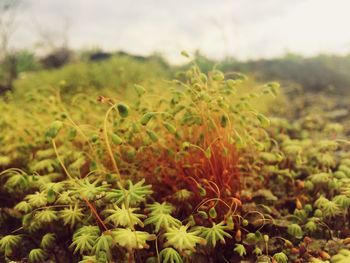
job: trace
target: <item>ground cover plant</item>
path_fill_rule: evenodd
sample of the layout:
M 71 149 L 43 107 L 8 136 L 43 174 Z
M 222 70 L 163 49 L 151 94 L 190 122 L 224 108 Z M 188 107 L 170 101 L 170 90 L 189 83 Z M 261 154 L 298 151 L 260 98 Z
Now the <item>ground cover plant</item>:
M 153 75 L 147 80 L 147 71 L 154 69 L 136 62 L 130 67 L 126 66 L 128 62 L 114 60 L 108 71 L 125 90 L 116 90 L 91 82 L 100 71 L 98 66 L 82 69 L 82 78 L 89 72 L 87 79 L 64 79 L 76 69 L 64 68 L 56 77 L 48 72 L 36 73 L 49 79 L 49 83 L 43 83 L 40 89 L 29 88 L 31 79 L 41 80 L 36 75 L 21 79 L 17 84 L 21 94 L 17 97 L 10 94 L 1 101 L 0 133 L 0 224 L 0 253 L 2 262 L 261 262 L 331 262 L 346 263 L 349 258 L 350 156 L 346 115 L 338 119 L 332 114 L 338 107 L 337 103 L 326 105 L 314 103 L 307 105 L 294 103 L 280 106 L 283 99 L 277 82 L 247 86 L 247 76 L 234 72 L 221 72 L 214 67 L 205 75 L 194 61 L 172 81 L 166 71 L 158 68 L 159 80 Z M 269 112 L 262 112 L 260 104 L 268 105 Z M 88 88 L 88 94 L 78 93 L 82 87 Z M 320 98 L 312 94 L 311 98 L 319 102 Z M 297 110 L 304 107 L 303 115 Z M 268 104 L 280 105 L 277 109 Z M 109 83 L 101 78 L 99 83 Z M 118 75 L 122 67 L 124 74 Z

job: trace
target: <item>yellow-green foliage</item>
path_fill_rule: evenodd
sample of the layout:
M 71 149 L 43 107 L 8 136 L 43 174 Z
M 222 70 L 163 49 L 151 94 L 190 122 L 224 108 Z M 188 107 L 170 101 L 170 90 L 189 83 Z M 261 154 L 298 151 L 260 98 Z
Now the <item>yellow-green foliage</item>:
M 125 56 L 116 56 L 112 60 L 96 63 L 77 62 L 57 70 L 44 71 L 23 75 L 16 83 L 15 91 L 0 100 L 0 197 L 4 198 L 0 211 L 0 261 L 21 260 L 25 258 L 32 262 L 72 260 L 76 262 L 110 262 L 116 259 L 131 262 L 205 262 L 238 262 L 241 258 L 258 262 L 307 260 L 311 257 L 342 259 L 349 242 L 346 238 L 348 227 L 345 222 L 349 216 L 350 198 L 350 166 L 349 143 L 341 125 L 329 122 L 326 117 L 308 113 L 292 121 L 280 117 L 268 118 L 272 111 L 282 114 L 284 98 L 277 95 L 278 83 L 258 84 L 237 73 L 222 73 L 215 68 L 204 75 L 194 63 L 174 81 L 166 80 L 173 73 L 155 60 L 141 62 Z M 227 187 L 232 181 L 222 182 L 229 172 L 236 180 L 233 187 Z
M 105 95 L 125 94 L 134 84 L 152 84 L 161 82 L 163 78 L 165 79 L 170 76 L 170 71 L 156 60 L 152 59 L 145 61 L 139 61 L 127 56 L 114 56 L 109 60 L 98 62 L 76 62 L 67 65 L 62 68 L 55 70 L 45 70 L 37 72 L 27 73 L 22 74 L 20 78 L 15 84 L 15 92 L 18 97 L 30 91 L 36 91 L 45 92 L 45 94 L 54 94 L 58 87 L 62 96 L 70 95 L 71 96 L 79 93 L 83 93 L 93 95 L 97 93 Z

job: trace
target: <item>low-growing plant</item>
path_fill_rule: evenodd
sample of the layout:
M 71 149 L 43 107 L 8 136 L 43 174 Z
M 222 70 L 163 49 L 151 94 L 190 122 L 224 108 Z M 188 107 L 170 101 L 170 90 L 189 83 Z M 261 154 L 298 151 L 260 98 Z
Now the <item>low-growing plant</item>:
M 263 100 L 265 95 L 277 96 L 279 84 L 272 82 L 247 91 L 244 86 L 246 76 L 236 73 L 223 73 L 215 68 L 206 75 L 193 62 L 175 81 L 167 81 L 163 91 L 139 83 L 134 85 L 132 101 L 102 94 L 97 101 L 82 95 L 74 96 L 71 104 L 58 96 L 29 92 L 26 99 L 34 105 L 23 105 L 22 119 L 13 121 L 9 116 L 1 116 L 0 125 L 5 131 L 0 137 L 0 142 L 7 144 L 17 136 L 20 141 L 0 149 L 0 195 L 5 201 L 0 210 L 0 223 L 5 226 L 0 230 L 0 252 L 2 261 L 57 262 L 236 262 L 243 260 L 250 262 L 306 262 L 312 260 L 329 260 L 337 262 L 345 257 L 348 246 L 350 191 L 349 185 L 350 169 L 349 142 L 336 134 L 344 131 L 337 126 L 328 125 L 310 116 L 291 121 L 277 117 L 269 119 L 254 107 L 257 100 Z M 13 110 L 15 102 L 0 106 L 5 110 Z M 20 131 L 11 133 L 16 125 L 29 126 Z M 66 89 L 73 83 L 65 82 L 58 84 Z M 35 108 L 30 114 L 24 111 Z

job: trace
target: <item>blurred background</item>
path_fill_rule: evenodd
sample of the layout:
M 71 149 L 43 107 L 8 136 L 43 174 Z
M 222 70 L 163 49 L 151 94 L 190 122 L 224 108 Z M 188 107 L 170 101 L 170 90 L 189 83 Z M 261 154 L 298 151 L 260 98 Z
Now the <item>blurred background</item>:
M 251 59 L 270 58 L 283 55 L 287 52 L 297 53 L 301 55 L 312 56 L 321 53 L 347 54 L 350 50 L 350 18 L 348 14 L 350 3 L 346 0 L 264 0 L 260 1 L 248 0 L 221 0 L 220 2 L 211 0 L 173 1 L 150 0 L 146 1 L 91 0 L 0 0 L 7 2 L 19 2 L 16 18 L 16 27 L 11 43 L 12 48 L 34 48 L 48 44 L 65 44 L 74 49 L 86 49 L 97 47 L 107 51 L 123 50 L 134 54 L 146 56 L 155 52 L 159 52 L 172 62 L 176 63 L 180 62 L 179 50 L 193 51 L 198 50 L 211 58 L 222 59 L 229 56 L 244 60 Z
M 23 72 L 62 67 L 66 64 L 79 60 L 100 61 L 116 55 L 128 55 L 140 60 L 155 57 L 170 65 L 181 66 L 189 61 L 179 55 L 181 50 L 186 50 L 195 57 L 205 71 L 217 63 L 223 71 L 235 70 L 250 74 L 260 81 L 277 80 L 288 86 L 292 83 L 309 90 L 326 90 L 344 94 L 349 90 L 350 82 L 350 17 L 348 13 L 350 2 L 346 0 L 225 0 L 217 1 L 205 0 L 179 1 L 151 0 L 146 1 L 91 0 L 0 0 L 0 93 L 12 89 L 14 80 Z

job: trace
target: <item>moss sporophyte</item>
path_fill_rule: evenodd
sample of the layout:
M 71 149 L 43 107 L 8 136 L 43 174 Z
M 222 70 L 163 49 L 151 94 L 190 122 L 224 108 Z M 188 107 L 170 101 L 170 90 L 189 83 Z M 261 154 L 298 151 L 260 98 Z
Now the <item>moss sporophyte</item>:
M 270 96 L 280 102 L 284 99 L 278 92 L 279 85 L 274 82 L 261 85 L 236 72 L 222 72 L 216 67 L 204 74 L 196 63 L 192 62 L 172 81 L 164 81 L 168 76 L 152 62 L 143 64 L 129 59 L 120 58 L 107 68 L 107 74 L 91 64 L 91 73 L 82 65 L 85 79 L 72 78 L 71 68 L 62 69 L 65 81 L 48 84 L 44 81 L 40 90 L 34 90 L 0 104 L 0 130 L 0 195 L 5 201 L 0 210 L 0 262 L 27 260 L 31 262 L 163 262 L 237 262 L 241 260 L 255 262 L 314 262 L 328 260 L 332 262 L 346 262 L 349 252 L 348 224 L 350 201 L 350 168 L 349 143 L 340 124 L 330 122 L 326 115 L 316 116 L 306 111 L 294 120 L 282 118 L 283 108 L 279 109 L 273 118 L 269 112 L 258 108 L 272 105 Z M 90 93 L 65 96 L 70 88 L 75 91 L 83 87 Z M 282 107 L 297 116 L 299 106 L 293 103 Z M 127 89 L 123 91 L 102 87 L 114 84 Z M 62 92 L 52 92 L 51 87 L 57 87 Z M 112 79 L 108 85 L 105 79 L 109 74 Z M 41 75 L 58 73 L 52 70 Z M 182 53 L 187 58 L 191 57 L 187 52 Z M 314 93 L 312 98 L 319 99 Z

